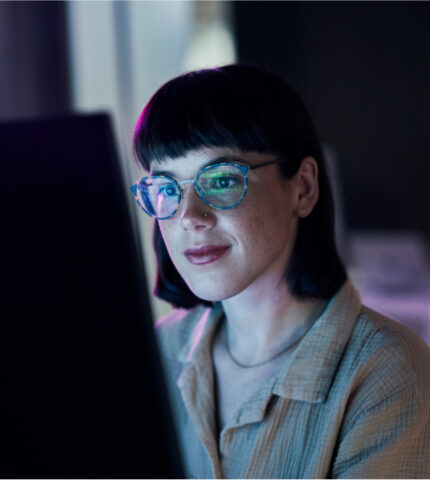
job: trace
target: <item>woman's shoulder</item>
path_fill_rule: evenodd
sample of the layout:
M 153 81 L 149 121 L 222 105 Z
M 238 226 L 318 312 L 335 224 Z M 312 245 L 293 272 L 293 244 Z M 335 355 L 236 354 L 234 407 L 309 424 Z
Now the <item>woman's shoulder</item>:
M 375 350 L 385 349 L 401 353 L 405 360 L 411 362 L 411 365 L 417 362 L 421 363 L 422 360 L 430 360 L 430 347 L 426 344 L 422 338 L 409 327 L 391 318 L 368 307 L 363 306 L 356 323 L 356 327 L 354 331 L 355 337 L 366 344 L 366 349 Z
M 419 386 L 430 393 L 430 376 L 429 372 L 430 360 L 430 348 L 413 330 L 395 320 L 367 307 L 363 306 L 358 317 L 347 348 L 350 361 L 355 375 L 367 379 L 363 381 L 370 385 L 375 382 L 380 386 L 377 390 L 372 388 L 372 392 L 378 392 L 383 394 L 384 386 L 389 390 L 395 386 L 399 389 L 415 388 Z

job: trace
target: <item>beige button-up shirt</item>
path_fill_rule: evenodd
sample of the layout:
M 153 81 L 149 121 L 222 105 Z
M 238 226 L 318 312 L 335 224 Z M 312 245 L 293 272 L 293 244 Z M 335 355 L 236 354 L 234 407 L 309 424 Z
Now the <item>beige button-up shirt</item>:
M 302 340 L 281 370 L 238 410 L 234 419 L 217 435 L 215 415 L 214 372 L 211 347 L 216 328 L 223 317 L 222 304 L 215 304 L 214 308 L 197 307 L 191 310 L 178 310 L 158 321 L 157 328 L 181 451 L 187 477 L 196 478 L 430 478 L 430 349 L 420 338 L 407 328 L 361 305 L 359 295 L 348 279 Z

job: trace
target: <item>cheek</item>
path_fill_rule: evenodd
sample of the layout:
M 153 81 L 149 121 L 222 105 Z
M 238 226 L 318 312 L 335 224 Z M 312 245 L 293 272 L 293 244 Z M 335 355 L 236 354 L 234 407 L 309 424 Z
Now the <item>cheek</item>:
M 288 238 L 294 222 L 290 206 L 289 198 L 285 195 L 277 196 L 264 192 L 257 195 L 246 204 L 243 212 L 241 223 L 241 229 L 246 235 L 248 245 L 254 249 L 258 250 L 275 248 L 282 245 Z M 242 213 L 238 211 L 238 215 Z
M 174 245 L 174 240 L 175 236 L 174 231 L 174 227 L 170 221 L 169 220 L 165 220 L 161 222 L 159 221 L 158 223 L 162 237 L 171 257 L 173 252 L 171 247 Z
M 287 238 L 286 230 L 279 219 L 277 221 L 269 214 L 261 216 L 255 214 L 253 221 L 246 225 L 245 229 L 245 233 L 242 237 L 247 255 L 252 261 L 264 261 L 268 257 L 272 257 L 272 255 L 280 250 L 285 245 Z

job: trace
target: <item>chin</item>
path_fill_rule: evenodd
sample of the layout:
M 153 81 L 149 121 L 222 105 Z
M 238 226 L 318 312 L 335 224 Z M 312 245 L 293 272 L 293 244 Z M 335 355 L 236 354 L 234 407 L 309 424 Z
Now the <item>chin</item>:
M 243 289 L 238 286 L 228 285 L 222 282 L 208 282 L 206 283 L 201 281 L 193 283 L 186 280 L 186 282 L 191 291 L 198 297 L 204 300 L 213 302 L 226 300 L 240 293 Z

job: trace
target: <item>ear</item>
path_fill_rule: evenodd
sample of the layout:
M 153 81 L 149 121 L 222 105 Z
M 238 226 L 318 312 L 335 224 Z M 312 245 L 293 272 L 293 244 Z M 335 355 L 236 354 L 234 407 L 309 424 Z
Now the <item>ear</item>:
M 314 157 L 308 156 L 302 160 L 299 170 L 295 176 L 296 192 L 296 200 L 297 200 L 295 212 L 298 216 L 304 218 L 310 214 L 318 200 L 319 196 L 318 169 L 318 165 Z

